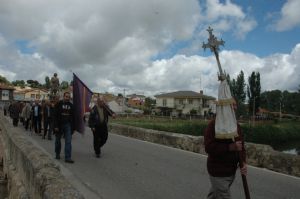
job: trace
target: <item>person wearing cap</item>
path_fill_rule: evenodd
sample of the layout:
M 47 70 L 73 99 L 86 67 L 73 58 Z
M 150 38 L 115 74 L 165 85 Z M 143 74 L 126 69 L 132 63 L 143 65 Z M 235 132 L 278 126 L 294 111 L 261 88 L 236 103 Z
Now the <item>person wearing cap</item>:
M 217 109 L 216 118 L 211 121 L 205 131 L 204 138 L 205 150 L 208 154 L 207 163 L 207 170 L 209 174 L 211 185 L 207 198 L 210 199 L 231 199 L 230 188 L 235 178 L 236 171 L 239 165 L 240 155 L 243 162 L 243 164 L 240 170 L 242 175 L 247 175 L 246 156 L 243 137 L 240 125 L 236 121 L 235 114 L 236 104 L 235 100 L 231 96 L 230 91 L 226 81 L 223 81 L 219 88 L 219 99 L 217 103 Z
M 97 102 L 93 107 L 90 114 L 88 123 L 93 133 L 93 145 L 96 157 L 99 158 L 101 154 L 101 147 L 106 143 L 108 136 L 108 124 L 107 126 L 108 121 L 108 117 L 110 116 L 114 118 L 116 117 L 116 115 L 105 103 L 104 99 L 101 96 L 97 98 Z

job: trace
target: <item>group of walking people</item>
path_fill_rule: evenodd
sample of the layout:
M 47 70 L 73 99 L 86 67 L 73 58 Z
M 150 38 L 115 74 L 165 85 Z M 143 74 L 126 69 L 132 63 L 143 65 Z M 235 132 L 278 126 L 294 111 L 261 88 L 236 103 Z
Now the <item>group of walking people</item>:
M 64 147 L 65 163 L 74 163 L 72 156 L 72 136 L 74 132 L 74 109 L 69 92 L 65 92 L 62 100 L 45 100 L 41 101 L 37 100 L 33 102 L 20 102 L 16 101 L 4 106 L 4 115 L 8 115 L 12 118 L 14 126 L 18 126 L 18 121 L 22 122 L 26 130 L 34 131 L 36 135 L 42 136 L 42 139 L 52 140 L 52 135 L 55 135 L 55 158 L 59 160 L 61 152 L 61 140 L 63 137 L 65 142 Z M 100 158 L 101 154 L 101 149 L 106 142 L 108 137 L 108 120 L 109 116 L 115 118 L 116 114 L 106 105 L 105 100 L 102 96 L 98 96 L 96 103 L 92 108 L 89 117 L 88 124 L 93 134 L 93 146 L 95 153 L 95 157 Z
M 234 114 L 236 108 L 236 104 L 235 100 L 219 99 L 219 104 L 217 106 L 217 113 L 216 118 L 211 121 L 205 131 L 204 138 L 205 149 L 208 155 L 207 164 L 207 169 L 210 177 L 211 187 L 207 199 L 230 199 L 230 188 L 235 178 L 236 171 L 239 165 L 243 177 L 247 175 L 246 155 L 245 151 L 243 135 L 240 127 L 237 123 Z M 4 115 L 9 114 L 13 120 L 13 125 L 17 126 L 20 117 L 27 131 L 30 125 L 37 135 L 41 135 L 42 123 L 43 120 L 43 136 L 44 140 L 47 134 L 50 141 L 52 133 L 55 134 L 55 158 L 59 160 L 61 151 L 61 138 L 64 137 L 65 143 L 65 149 L 64 154 L 66 163 L 74 163 L 72 156 L 72 136 L 74 132 L 74 107 L 70 100 L 70 92 L 65 92 L 61 101 L 45 101 L 40 104 L 38 100 L 32 104 L 28 103 L 22 104 L 19 102 L 15 102 L 4 108 Z M 91 109 L 88 124 L 93 134 L 93 145 L 96 157 L 99 158 L 101 155 L 101 147 L 106 143 L 108 136 L 108 129 L 107 125 L 109 116 L 114 118 L 116 115 L 106 104 L 102 97 L 98 97 L 95 106 Z
M 24 102 L 17 101 L 13 101 L 4 105 L 4 115 L 10 116 L 13 121 L 13 126 L 18 126 L 19 122 L 23 125 L 26 131 L 34 131 L 36 135 L 42 136 L 43 139 L 46 139 L 46 137 L 50 140 L 52 140 L 52 136 L 54 121 L 54 108 L 56 101 L 54 100 L 44 100 L 40 101 L 36 99 L 33 103 L 28 101 Z

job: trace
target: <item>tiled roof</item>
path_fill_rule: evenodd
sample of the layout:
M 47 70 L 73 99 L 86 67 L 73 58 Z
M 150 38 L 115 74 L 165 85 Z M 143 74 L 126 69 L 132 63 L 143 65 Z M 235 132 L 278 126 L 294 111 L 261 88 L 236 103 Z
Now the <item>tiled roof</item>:
M 0 89 L 14 90 L 14 87 L 9 85 L 0 83 Z
M 154 96 L 157 98 L 169 97 L 172 98 L 187 98 L 185 97 L 192 98 L 202 98 L 214 100 L 216 98 L 209 96 L 203 95 L 203 94 L 192 91 L 177 91 L 175 92 L 167 93 L 156 95 Z

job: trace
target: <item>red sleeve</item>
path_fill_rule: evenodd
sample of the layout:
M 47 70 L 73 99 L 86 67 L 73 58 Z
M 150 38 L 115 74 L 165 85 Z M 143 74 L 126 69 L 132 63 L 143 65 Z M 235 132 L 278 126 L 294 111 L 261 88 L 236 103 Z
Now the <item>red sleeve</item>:
M 215 122 L 213 119 L 208 125 L 208 126 L 205 131 L 204 137 L 205 151 L 209 154 L 215 156 L 221 155 L 227 153 L 229 149 L 229 144 L 227 143 L 221 143 L 216 141 L 215 136 Z

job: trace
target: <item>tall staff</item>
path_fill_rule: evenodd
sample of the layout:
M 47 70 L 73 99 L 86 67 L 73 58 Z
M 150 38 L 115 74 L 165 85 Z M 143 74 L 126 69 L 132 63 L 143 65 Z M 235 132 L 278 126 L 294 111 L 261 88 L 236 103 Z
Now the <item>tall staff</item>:
M 226 42 L 221 39 L 222 40 L 217 40 L 217 39 L 212 33 L 213 29 L 209 26 L 209 28 L 207 30 L 209 33 L 208 43 L 205 44 L 204 41 L 202 47 L 205 51 L 206 48 L 209 48 L 215 55 L 217 61 L 219 72 L 219 76 L 218 76 L 220 81 L 223 81 L 225 78 L 225 76 L 220 64 L 218 51 L 220 50 L 219 47 L 220 45 L 224 46 L 225 43 Z
M 216 58 L 218 66 L 219 72 L 218 78 L 221 82 L 225 80 L 225 75 L 222 69 L 219 58 L 219 53 L 218 53 L 220 49 L 219 48 L 220 45 L 224 46 L 225 43 L 226 42 L 221 39 L 222 40 L 219 40 L 214 36 L 212 32 L 213 30 L 210 26 L 207 30 L 209 33 L 208 43 L 204 43 L 204 41 L 202 47 L 205 51 L 206 48 L 209 48 L 214 54 Z M 246 199 L 250 199 L 250 195 L 247 181 L 246 176 L 247 175 L 241 174 L 242 179 L 243 183 L 243 186 Z M 241 169 L 244 165 L 242 164 L 244 164 L 242 160 L 242 151 L 239 152 L 239 165 Z

